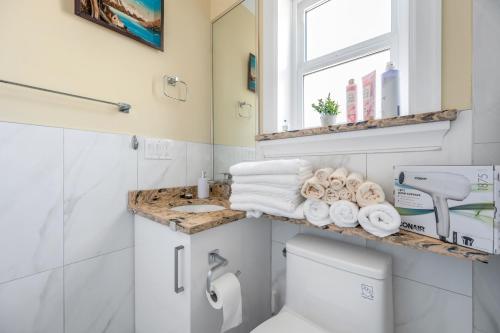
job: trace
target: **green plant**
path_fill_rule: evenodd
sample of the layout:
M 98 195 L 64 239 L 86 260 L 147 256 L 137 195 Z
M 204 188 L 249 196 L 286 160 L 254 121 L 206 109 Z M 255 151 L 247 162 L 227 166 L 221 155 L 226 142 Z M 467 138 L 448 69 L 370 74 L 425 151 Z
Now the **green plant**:
M 318 99 L 318 105 L 317 105 L 313 103 L 312 105 L 313 109 L 322 115 L 329 115 L 336 116 L 340 114 L 339 105 L 337 102 L 331 99 L 331 95 L 329 92 L 328 96 L 325 101 L 322 99 Z

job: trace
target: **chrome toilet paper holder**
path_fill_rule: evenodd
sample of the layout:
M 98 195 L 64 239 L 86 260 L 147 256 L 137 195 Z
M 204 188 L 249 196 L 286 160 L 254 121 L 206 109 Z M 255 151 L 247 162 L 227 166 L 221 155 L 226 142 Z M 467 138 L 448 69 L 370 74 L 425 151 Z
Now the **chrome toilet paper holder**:
M 227 259 L 223 257 L 219 254 L 219 249 L 214 250 L 209 252 L 208 255 L 208 261 L 210 268 L 207 274 L 206 286 L 206 290 L 214 302 L 218 301 L 217 300 L 217 295 L 211 290 L 211 286 L 214 272 L 218 269 L 225 266 L 229 263 Z M 242 274 L 239 270 L 234 274 L 238 277 Z

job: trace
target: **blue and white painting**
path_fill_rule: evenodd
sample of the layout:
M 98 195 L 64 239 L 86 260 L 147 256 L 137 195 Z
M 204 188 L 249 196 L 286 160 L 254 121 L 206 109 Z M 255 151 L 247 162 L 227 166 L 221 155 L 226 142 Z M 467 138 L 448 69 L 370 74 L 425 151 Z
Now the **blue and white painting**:
M 163 50 L 163 0 L 75 0 L 75 10 L 76 14 L 94 22 L 112 29 L 146 44 L 158 49 Z

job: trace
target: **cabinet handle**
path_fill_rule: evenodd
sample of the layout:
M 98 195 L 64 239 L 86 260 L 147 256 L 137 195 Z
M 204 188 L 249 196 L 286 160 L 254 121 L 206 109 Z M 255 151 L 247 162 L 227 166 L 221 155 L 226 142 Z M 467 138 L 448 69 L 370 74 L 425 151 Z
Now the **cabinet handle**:
M 184 287 L 179 287 L 179 251 L 184 249 L 184 248 L 183 244 L 179 246 L 175 247 L 174 252 L 175 269 L 174 270 L 174 287 L 175 293 L 179 294 L 180 293 L 184 291 Z

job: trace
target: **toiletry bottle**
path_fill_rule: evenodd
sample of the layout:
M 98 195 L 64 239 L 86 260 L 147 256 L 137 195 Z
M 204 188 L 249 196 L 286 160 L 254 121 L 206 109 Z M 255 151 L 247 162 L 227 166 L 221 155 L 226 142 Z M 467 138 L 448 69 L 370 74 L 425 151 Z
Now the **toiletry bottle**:
M 376 111 L 376 71 L 373 71 L 362 78 L 363 86 L 363 120 L 365 121 L 375 119 Z
M 396 117 L 400 115 L 399 94 L 399 72 L 394 66 L 391 61 L 387 63 L 386 71 L 382 75 L 382 118 L 387 118 Z
M 354 79 L 350 79 L 346 88 L 346 99 L 347 119 L 348 123 L 355 123 L 357 120 L 357 86 L 355 83 Z
M 288 130 L 288 127 L 287 120 L 284 120 L 282 127 L 282 131 L 285 132 L 289 131 Z
M 204 171 L 203 170 L 200 179 L 199 177 L 197 191 L 197 195 L 199 199 L 204 199 L 209 197 L 209 186 L 208 181 L 206 177 L 206 172 Z

